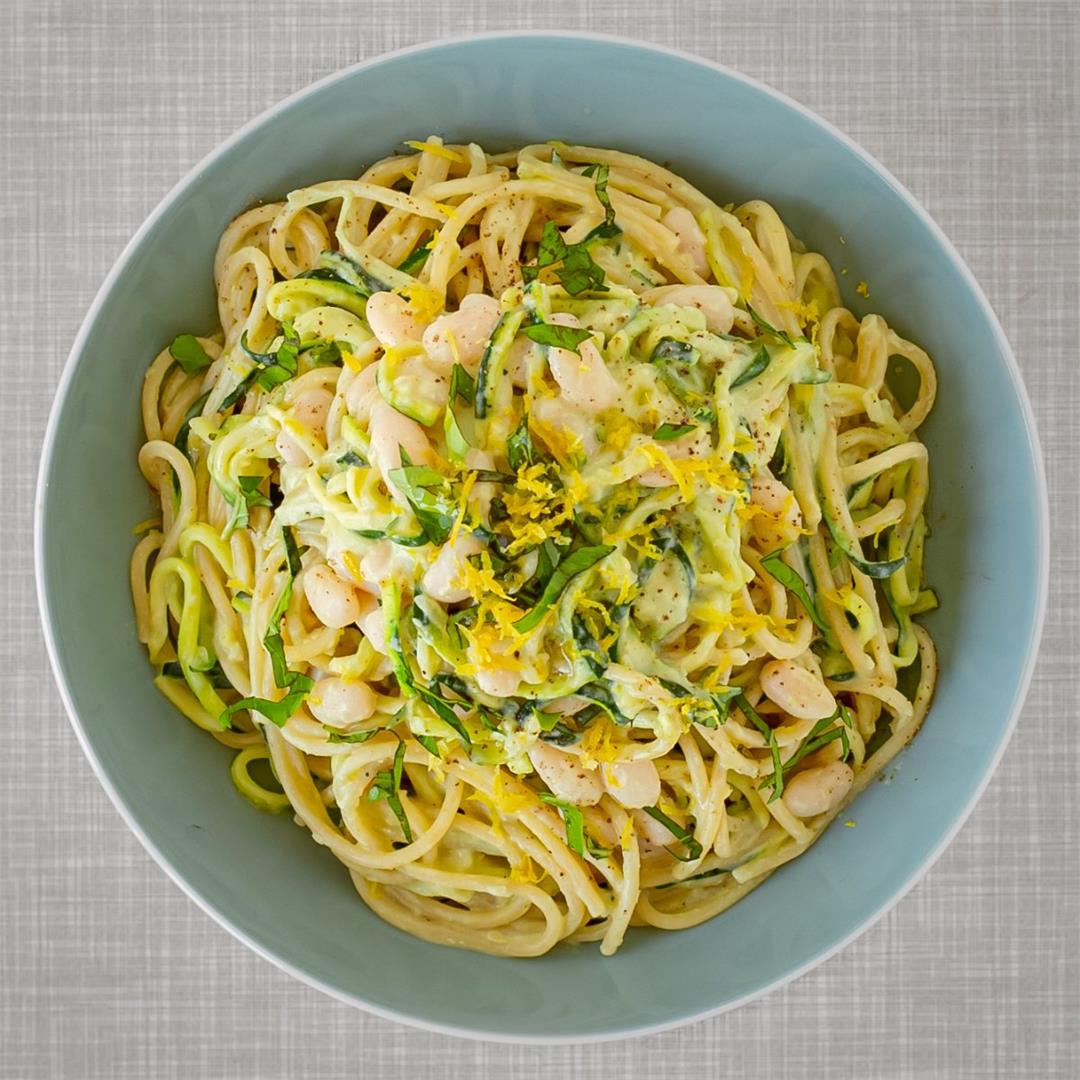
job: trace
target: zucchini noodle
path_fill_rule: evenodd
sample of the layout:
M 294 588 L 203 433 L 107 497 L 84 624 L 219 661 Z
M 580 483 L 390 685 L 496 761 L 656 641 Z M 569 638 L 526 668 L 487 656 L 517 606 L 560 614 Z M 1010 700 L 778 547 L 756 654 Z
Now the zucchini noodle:
M 632 926 L 683 929 L 715 916 L 807 848 L 920 729 L 937 676 L 934 644 L 915 618 L 938 603 L 923 581 L 929 457 L 916 432 L 932 407 L 937 383 L 930 358 L 872 314 L 860 320 L 844 308 L 830 264 L 801 245 L 766 202 L 721 207 L 666 168 L 621 152 L 551 142 L 496 155 L 432 137 L 350 179 L 322 182 L 241 214 L 223 234 L 214 264 L 220 327 L 206 336 L 180 334 L 148 367 L 141 404 L 146 440 L 137 458 L 160 512 L 139 526 L 130 571 L 138 631 L 166 699 L 235 754 L 230 772 L 239 793 L 267 812 L 287 810 L 346 866 L 360 898 L 383 919 L 421 939 L 500 955 L 538 956 L 562 941 L 594 941 L 610 956 Z

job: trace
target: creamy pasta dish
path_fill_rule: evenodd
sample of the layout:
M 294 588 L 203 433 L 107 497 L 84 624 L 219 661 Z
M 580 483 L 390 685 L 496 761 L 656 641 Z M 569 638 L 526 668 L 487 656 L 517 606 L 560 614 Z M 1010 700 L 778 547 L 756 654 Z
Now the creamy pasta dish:
M 141 402 L 146 438 L 137 459 L 160 510 L 140 526 L 130 572 L 138 627 L 162 695 L 232 752 L 231 779 L 256 808 L 286 812 L 344 864 L 363 902 L 397 928 L 435 942 L 510 956 L 539 956 L 560 942 L 596 942 L 611 955 L 632 925 L 679 929 L 713 917 L 805 850 L 916 733 L 927 711 L 937 671 L 932 640 L 915 619 L 938 603 L 922 582 L 929 459 L 916 433 L 935 401 L 932 361 L 874 314 L 858 319 L 843 305 L 830 263 L 804 247 L 766 202 L 720 206 L 670 170 L 628 153 L 552 142 L 497 154 L 431 137 L 373 165 L 359 178 L 321 182 L 239 215 L 223 233 L 214 266 L 220 328 L 176 337 L 148 368 Z

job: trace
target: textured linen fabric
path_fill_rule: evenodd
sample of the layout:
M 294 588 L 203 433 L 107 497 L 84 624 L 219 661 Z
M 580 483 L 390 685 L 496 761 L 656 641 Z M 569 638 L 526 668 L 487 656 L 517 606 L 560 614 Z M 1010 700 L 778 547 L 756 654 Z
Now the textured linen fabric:
M 739 1078 L 1080 1077 L 1080 780 L 1080 449 L 1077 445 L 1080 240 L 1077 209 L 1080 168 L 1080 14 L 1070 3 L 862 3 L 773 0 L 716 3 L 553 0 L 519 5 L 497 0 L 325 0 L 4 0 L 0 58 L 0 268 L 0 481 L 6 512 L 0 520 L 0 659 L 4 689 L 0 744 L 0 1073 L 4 1077 L 440 1077 Z M 90 772 L 61 708 L 41 642 L 32 583 L 31 519 L 35 474 L 46 417 L 65 356 L 91 298 L 131 233 L 179 176 L 243 122 L 291 91 L 358 59 L 441 35 L 523 28 L 587 29 L 632 35 L 712 57 L 768 82 L 830 119 L 893 170 L 944 227 L 983 284 L 1017 352 L 1037 413 L 1049 471 L 1053 562 L 1049 615 L 1039 666 L 1018 731 L 981 804 L 944 857 L 899 906 L 848 949 L 801 980 L 735 1012 L 663 1035 L 608 1045 L 543 1049 L 484 1045 L 425 1034 L 362 1014 L 294 981 L 235 942 L 177 889 L 131 836 Z

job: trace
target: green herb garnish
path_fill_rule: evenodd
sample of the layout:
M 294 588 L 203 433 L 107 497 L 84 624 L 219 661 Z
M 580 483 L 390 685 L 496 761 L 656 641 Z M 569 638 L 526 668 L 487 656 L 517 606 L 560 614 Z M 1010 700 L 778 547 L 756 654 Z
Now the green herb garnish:
M 614 547 L 606 545 L 582 548 L 568 555 L 558 564 L 547 583 L 540 598 L 530 612 L 514 623 L 515 629 L 522 633 L 532 630 L 540 623 L 547 611 L 559 597 L 573 578 L 593 566 L 613 551 Z
M 589 329 L 545 323 L 536 323 L 523 327 L 520 331 L 522 335 L 537 343 L 551 347 L 556 347 L 578 352 L 578 346 L 593 335 Z
M 762 568 L 777 581 L 796 596 L 815 625 L 831 640 L 832 634 L 831 627 L 822 615 L 810 594 L 807 584 L 799 574 L 788 566 L 782 559 L 782 549 L 770 553 L 761 560 Z
M 210 366 L 213 362 L 212 358 L 207 354 L 198 339 L 193 334 L 182 334 L 174 338 L 169 347 L 169 352 L 186 374 L 192 375 Z
M 560 811 L 565 824 L 567 845 L 578 855 L 585 856 L 585 840 L 584 819 L 581 811 L 578 807 L 560 800 L 553 795 L 545 792 L 539 794 L 539 799 L 543 802 L 556 808 Z
M 402 451 L 403 466 L 388 473 L 389 482 L 400 490 L 408 502 L 424 534 L 430 543 L 437 545 L 445 543 L 453 527 L 454 516 L 448 504 L 434 489 L 443 489 L 445 485 L 444 477 L 434 469 L 421 465 L 412 465 L 406 453 Z
M 795 342 L 789 334 L 774 327 L 756 312 L 751 306 L 747 305 L 747 311 L 755 325 L 765 333 L 770 335 L 778 339 L 789 347 L 795 348 Z
M 607 292 L 603 270 L 592 259 L 588 251 L 588 240 L 572 245 L 566 244 L 554 222 L 549 221 L 544 224 L 536 264 L 522 266 L 523 281 L 527 284 L 534 282 L 543 268 L 557 265 L 556 275 L 563 286 L 570 295 L 576 296 L 585 291 Z
M 757 378 L 769 365 L 771 358 L 766 348 L 762 345 L 751 362 L 730 384 L 730 389 L 734 390 Z
M 405 742 L 399 739 L 391 769 L 378 771 L 367 795 L 370 802 L 385 799 L 397 820 L 408 843 L 413 843 L 413 836 L 409 822 L 400 799 L 401 785 L 405 752 Z
M 740 693 L 734 700 L 736 705 L 746 718 L 766 739 L 773 763 L 773 776 L 772 781 L 773 793 L 768 801 L 771 802 L 780 797 L 784 789 L 783 776 L 783 768 L 780 757 L 780 750 L 773 730 L 757 713 L 747 700 L 744 694 Z
M 693 834 L 674 821 L 656 807 L 642 807 L 644 812 L 667 828 L 685 848 L 687 855 L 682 855 L 669 846 L 665 848 L 673 857 L 683 862 L 691 862 L 701 857 L 703 850 L 702 845 L 694 838 Z
M 290 527 L 285 527 L 282 531 L 289 577 L 270 615 L 268 628 L 263 640 L 264 647 L 270 656 L 276 686 L 289 692 L 278 701 L 256 697 L 244 698 L 228 706 L 221 715 L 220 722 L 224 730 L 230 726 L 229 719 L 235 712 L 245 709 L 253 709 L 281 728 L 301 705 L 314 685 L 314 680 L 307 675 L 288 669 L 280 627 L 281 621 L 291 599 L 294 581 L 301 568 L 300 552 Z
M 665 422 L 658 427 L 653 435 L 653 439 L 660 442 L 676 440 L 696 429 L 698 425 L 695 423 L 687 423 L 676 425 Z
M 619 235 L 621 230 L 615 221 L 615 214 L 607 190 L 609 175 L 609 166 L 605 164 L 593 164 L 582 170 L 582 175 L 594 177 L 595 194 L 605 212 L 604 222 L 597 226 L 587 235 L 585 242 L 599 238 L 609 239 Z

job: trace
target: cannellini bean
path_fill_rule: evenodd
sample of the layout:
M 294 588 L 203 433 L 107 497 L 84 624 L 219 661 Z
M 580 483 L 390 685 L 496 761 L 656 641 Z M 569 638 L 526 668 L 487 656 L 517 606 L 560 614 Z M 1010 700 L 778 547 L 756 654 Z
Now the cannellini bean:
M 454 540 L 443 545 L 435 559 L 424 574 L 422 581 L 424 591 L 438 601 L 449 604 L 464 601 L 470 597 L 472 590 L 460 584 L 463 565 L 467 558 L 484 550 L 486 546 L 481 540 L 469 533 L 460 533 Z
M 516 670 L 510 668 L 492 667 L 480 667 L 473 678 L 482 692 L 495 697 L 505 698 L 513 696 L 517 691 L 521 681 L 520 673 Z
M 637 808 L 655 805 L 660 797 L 661 787 L 659 774 L 653 761 L 645 759 L 635 761 L 615 762 L 601 766 L 601 775 L 603 784 L 608 793 L 625 808 Z
M 391 575 L 394 552 L 392 541 L 381 540 L 374 543 L 359 561 L 359 568 L 361 580 L 360 588 L 375 595 L 379 595 L 383 583 Z
M 347 680 L 337 677 L 326 677 L 317 682 L 307 698 L 308 708 L 315 718 L 328 726 L 340 728 L 367 719 L 375 711 L 376 695 L 366 683 L 358 680 Z
M 361 601 L 354 587 L 340 577 L 327 564 L 319 563 L 306 569 L 303 576 L 304 592 L 312 612 L 327 627 L 342 628 L 355 622 L 362 612 Z
M 360 423 L 365 424 L 369 422 L 372 408 L 376 402 L 382 400 L 377 384 L 377 363 L 372 363 L 362 370 L 349 385 L 345 395 L 346 405 L 349 413 Z
M 390 655 L 386 640 L 385 618 L 382 609 L 375 603 L 369 610 L 358 618 L 357 623 L 365 637 L 376 651 L 384 655 Z
M 854 778 L 853 770 L 845 763 L 835 762 L 828 765 L 799 772 L 787 782 L 781 799 L 789 811 L 800 818 L 813 817 L 832 810 L 841 804 L 851 790 Z
M 526 389 L 528 382 L 528 373 L 529 359 L 536 345 L 530 339 L 523 337 L 517 337 L 508 350 L 506 363 L 508 376 L 513 386 L 519 389 Z
M 424 326 L 414 317 L 405 298 L 395 293 L 381 291 L 373 294 L 367 301 L 365 315 L 372 332 L 384 348 L 398 347 L 407 343 L 420 341 L 424 332 Z
M 712 451 L 709 431 L 704 428 L 698 428 L 686 435 L 664 445 L 664 450 L 673 461 L 706 456 Z M 638 474 L 636 479 L 642 486 L 659 488 L 673 485 L 675 481 L 668 469 L 662 466 L 655 466 Z
M 762 508 L 767 514 L 755 516 L 751 521 L 751 530 L 765 552 L 789 545 L 802 530 L 803 520 L 800 507 L 793 493 L 781 482 L 770 475 L 760 473 L 754 476 L 751 485 L 751 503 Z
M 663 216 L 662 223 L 674 232 L 678 240 L 678 250 L 698 273 L 703 274 L 708 271 L 709 266 L 706 254 L 706 241 L 705 236 L 692 212 L 684 207 L 674 207 Z
M 729 291 L 724 287 L 713 285 L 668 285 L 649 290 L 642 294 L 642 300 L 653 305 L 673 304 L 677 306 L 695 308 L 704 314 L 708 331 L 715 333 L 729 333 L 734 321 L 734 308 Z
M 375 402 L 371 409 L 369 425 L 369 446 L 371 462 L 379 471 L 386 485 L 394 490 L 388 474 L 401 466 L 401 449 L 405 450 L 413 464 L 434 464 L 434 456 L 430 443 L 422 427 L 413 420 L 400 413 L 382 400 Z
M 593 805 L 600 801 L 605 789 L 596 770 L 585 768 L 578 758 L 543 742 L 538 742 L 528 753 L 534 768 L 552 793 L 559 799 L 575 805 Z
M 549 349 L 548 362 L 552 375 L 567 401 L 585 413 L 593 415 L 611 407 L 617 399 L 618 387 L 593 339 L 589 337 L 579 345 L 579 352 L 558 348 Z M 556 313 L 549 319 L 550 324 L 572 327 L 580 327 L 580 321 L 569 313 Z
M 817 720 L 829 717 L 836 711 L 835 699 L 824 683 L 815 673 L 788 660 L 775 660 L 764 664 L 760 674 L 760 683 L 764 694 L 787 714 L 798 719 Z
M 541 424 L 569 434 L 576 441 L 575 450 L 589 459 L 600 449 L 593 422 L 582 412 L 557 398 L 538 398 L 533 401 L 532 414 Z
M 325 426 L 326 418 L 333 400 L 333 394 L 325 388 L 319 387 L 303 391 L 293 403 L 292 418 L 311 430 L 320 441 L 325 441 Z M 307 463 L 308 455 L 299 443 L 287 429 L 281 429 L 276 438 L 275 445 L 279 455 L 287 465 L 302 465 Z
M 448 369 L 455 362 L 459 362 L 474 376 L 489 339 L 500 316 L 499 300 L 485 294 L 475 293 L 467 296 L 462 300 L 458 311 L 440 316 L 423 332 L 423 347 L 432 363 Z

